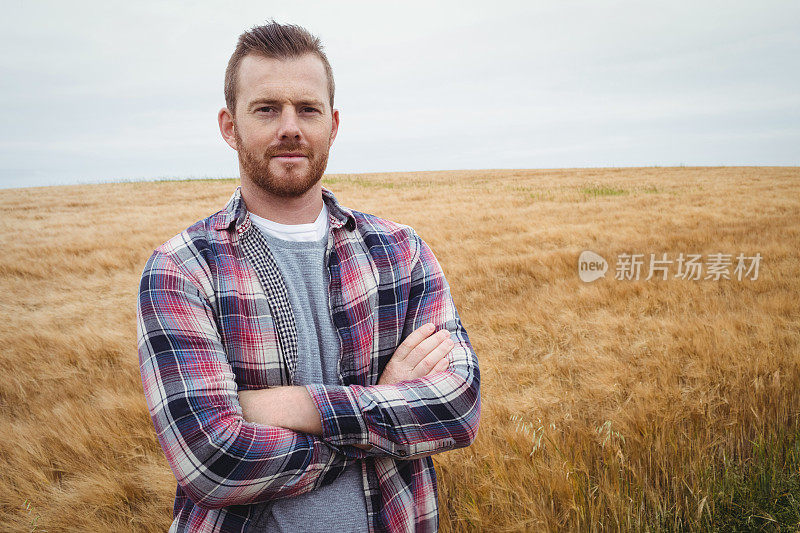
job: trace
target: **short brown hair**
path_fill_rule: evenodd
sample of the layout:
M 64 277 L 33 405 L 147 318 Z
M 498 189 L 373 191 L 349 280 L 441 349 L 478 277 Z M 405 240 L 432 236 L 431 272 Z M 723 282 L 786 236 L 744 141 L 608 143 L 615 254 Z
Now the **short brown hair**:
M 235 115 L 236 97 L 239 65 L 244 57 L 249 54 L 255 54 L 270 58 L 283 60 L 297 58 L 310 53 L 316 55 L 322 62 L 326 71 L 331 109 L 333 109 L 335 88 L 332 70 L 319 38 L 313 35 L 301 26 L 292 24 L 281 24 L 272 20 L 265 24 L 254 27 L 240 35 L 235 49 L 229 60 L 225 74 L 224 94 L 226 105 L 232 115 Z

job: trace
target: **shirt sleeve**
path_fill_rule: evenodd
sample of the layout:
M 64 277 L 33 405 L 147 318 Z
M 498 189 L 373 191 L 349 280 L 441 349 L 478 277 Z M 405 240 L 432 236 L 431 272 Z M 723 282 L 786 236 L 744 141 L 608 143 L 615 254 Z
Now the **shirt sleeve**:
M 470 445 L 476 437 L 480 414 L 479 369 L 477 358 L 453 302 L 448 284 L 439 263 L 426 243 L 414 233 L 418 251 L 411 273 L 410 288 L 402 338 L 406 338 L 412 331 L 429 322 L 449 331 L 455 344 L 448 357 L 448 370 L 430 376 L 389 385 L 357 386 L 337 386 L 313 384 L 306 386 L 321 416 L 323 429 L 323 439 L 351 457 L 363 457 L 373 455 L 388 456 L 398 459 L 411 459 Z M 371 449 L 365 450 L 352 445 L 368 445 Z
M 196 505 L 207 508 L 246 504 L 305 493 L 336 478 L 350 460 L 319 438 L 285 429 L 246 422 L 243 418 L 235 376 L 227 359 L 211 306 L 194 279 L 186 274 L 167 254 L 156 250 L 148 261 L 141 279 L 137 309 L 138 350 L 141 376 L 146 400 L 159 442 L 178 483 Z

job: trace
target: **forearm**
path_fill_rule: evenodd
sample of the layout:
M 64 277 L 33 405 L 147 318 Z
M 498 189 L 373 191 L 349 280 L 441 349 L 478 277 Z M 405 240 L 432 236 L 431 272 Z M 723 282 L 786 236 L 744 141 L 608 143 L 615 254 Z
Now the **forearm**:
M 322 427 L 320 414 L 306 388 L 302 386 L 284 386 L 264 389 L 239 391 L 239 399 L 245 420 L 255 423 L 283 428 L 311 435 L 322 436 Z
M 239 391 L 239 397 L 243 412 L 243 418 L 249 422 L 276 427 L 321 437 L 323 432 L 320 414 L 311 396 L 305 387 L 297 386 L 285 386 L 266 389 Z M 366 444 L 351 444 L 361 450 L 372 450 L 373 446 Z M 352 455 L 360 458 L 363 454 L 356 453 Z

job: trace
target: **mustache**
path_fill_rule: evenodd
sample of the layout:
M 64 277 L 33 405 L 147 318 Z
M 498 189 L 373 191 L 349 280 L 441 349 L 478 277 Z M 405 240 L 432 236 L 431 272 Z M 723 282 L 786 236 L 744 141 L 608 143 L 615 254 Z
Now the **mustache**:
M 308 147 L 300 143 L 292 142 L 287 143 L 283 143 L 268 149 L 265 154 L 266 157 L 271 157 L 281 153 L 291 152 L 300 153 L 306 156 L 310 156 L 311 152 Z

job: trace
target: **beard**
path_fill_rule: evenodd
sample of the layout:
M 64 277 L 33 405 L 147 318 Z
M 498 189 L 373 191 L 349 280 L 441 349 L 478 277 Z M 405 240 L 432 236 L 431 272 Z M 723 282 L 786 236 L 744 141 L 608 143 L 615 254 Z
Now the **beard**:
M 284 198 L 299 197 L 306 193 L 320 181 L 326 168 L 328 157 L 328 152 L 316 154 L 306 147 L 294 142 L 285 143 L 271 148 L 261 157 L 247 148 L 242 141 L 237 131 L 234 131 L 242 174 L 242 179 L 247 178 L 255 185 L 271 195 Z M 283 152 L 301 152 L 307 157 L 308 165 L 308 172 L 303 172 L 297 163 L 284 164 L 284 176 L 280 176 L 271 171 L 269 167 L 272 157 Z

